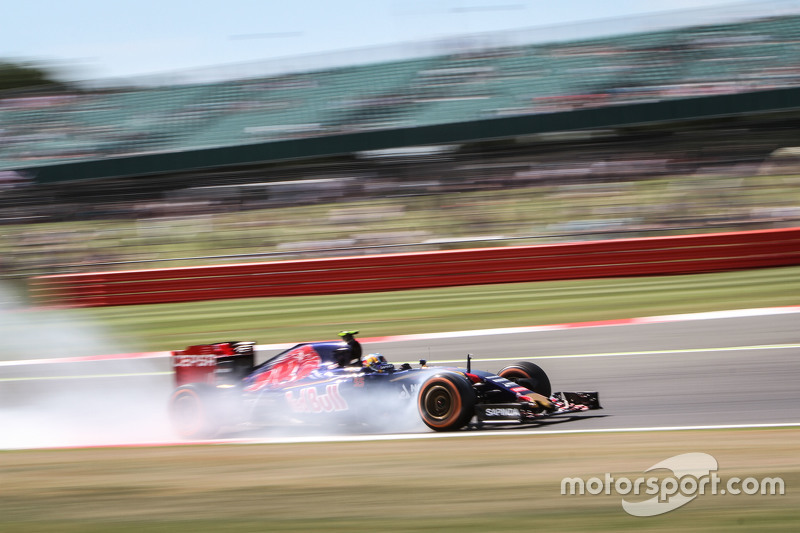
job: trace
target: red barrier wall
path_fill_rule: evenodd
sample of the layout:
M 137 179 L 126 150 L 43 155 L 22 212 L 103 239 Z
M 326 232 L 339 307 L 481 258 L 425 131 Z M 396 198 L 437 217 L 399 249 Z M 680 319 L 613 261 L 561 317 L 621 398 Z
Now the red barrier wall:
M 318 259 L 148 270 L 41 276 L 31 280 L 32 292 L 40 302 L 87 306 L 100 306 L 193 301 L 233 298 L 366 292 L 495 283 L 607 277 L 695 273 L 800 264 L 800 228 L 558 244 Z

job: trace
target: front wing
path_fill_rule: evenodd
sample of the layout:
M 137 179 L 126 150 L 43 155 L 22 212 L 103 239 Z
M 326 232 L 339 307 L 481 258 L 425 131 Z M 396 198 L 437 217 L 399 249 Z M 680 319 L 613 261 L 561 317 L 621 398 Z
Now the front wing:
M 475 407 L 475 415 L 478 423 L 493 422 L 500 422 L 507 423 L 511 422 L 524 423 L 536 422 L 544 418 L 558 416 L 573 415 L 590 410 L 602 409 L 599 400 L 599 392 L 555 392 L 548 398 L 553 407 L 544 410 L 540 405 L 534 402 L 517 402 L 478 404 Z

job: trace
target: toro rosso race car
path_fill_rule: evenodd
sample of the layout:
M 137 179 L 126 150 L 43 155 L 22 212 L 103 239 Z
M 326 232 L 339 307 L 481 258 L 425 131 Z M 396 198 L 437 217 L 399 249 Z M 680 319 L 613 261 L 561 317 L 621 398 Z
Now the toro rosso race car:
M 255 366 L 255 342 L 227 342 L 193 346 L 172 353 L 176 385 L 169 402 L 170 417 L 177 432 L 184 438 L 210 438 L 226 430 L 289 424 L 341 424 L 350 429 L 386 427 L 386 420 L 416 418 L 435 431 L 455 431 L 471 424 L 478 427 L 488 423 L 533 423 L 547 417 L 571 415 L 600 407 L 597 392 L 552 392 L 548 377 L 541 368 L 530 362 L 521 362 L 505 367 L 496 374 L 472 369 L 469 355 L 466 368 L 429 367 L 423 359 L 415 369 L 408 362 L 396 367 L 379 354 L 369 354 L 362 359 L 360 344 L 352 337 L 356 332 L 341 332 L 346 342 L 321 342 L 301 343 Z

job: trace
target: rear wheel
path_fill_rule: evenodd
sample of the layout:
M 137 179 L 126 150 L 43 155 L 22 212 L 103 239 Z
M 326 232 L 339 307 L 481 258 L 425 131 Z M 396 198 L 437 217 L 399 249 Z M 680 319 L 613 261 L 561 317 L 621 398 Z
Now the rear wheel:
M 455 375 L 442 374 L 433 377 L 423 384 L 420 390 L 418 398 L 418 409 L 423 422 L 429 427 L 437 431 L 456 431 L 468 423 L 474 414 L 476 396 L 472 387 L 466 380 Z
M 518 362 L 501 370 L 498 375 L 524 387 L 549 399 L 552 392 L 551 384 L 547 375 L 538 365 L 530 362 Z
M 217 408 L 214 401 L 216 394 L 213 388 L 204 384 L 190 384 L 181 386 L 174 391 L 169 402 L 169 412 L 171 421 L 177 433 L 184 438 L 209 438 L 215 436 L 221 428 L 220 417 L 216 414 Z

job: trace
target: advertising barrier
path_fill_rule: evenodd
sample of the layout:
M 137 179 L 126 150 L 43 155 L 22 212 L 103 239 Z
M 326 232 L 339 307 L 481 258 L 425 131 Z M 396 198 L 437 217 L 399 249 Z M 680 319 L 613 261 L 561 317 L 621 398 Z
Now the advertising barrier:
M 505 247 L 266 262 L 225 265 L 53 275 L 31 278 L 31 292 L 38 303 L 93 307 L 257 297 L 354 293 L 497 283 L 698 273 L 795 265 L 800 264 L 800 228 L 755 231 Z

